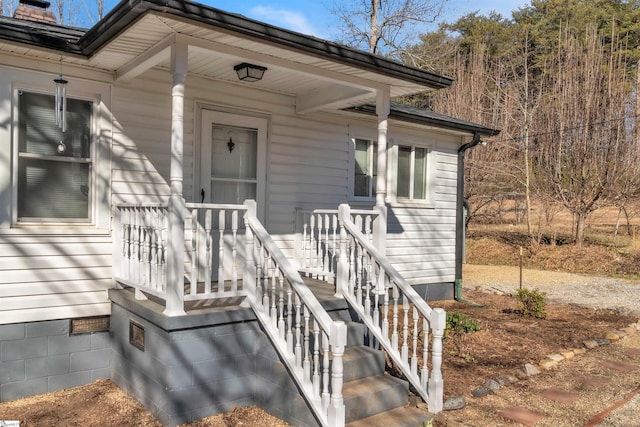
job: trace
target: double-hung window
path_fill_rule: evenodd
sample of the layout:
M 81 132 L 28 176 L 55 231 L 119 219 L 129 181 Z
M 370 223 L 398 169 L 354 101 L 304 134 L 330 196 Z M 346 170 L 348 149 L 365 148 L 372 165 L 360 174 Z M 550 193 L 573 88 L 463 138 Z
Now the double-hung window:
M 371 198 L 376 196 L 377 158 L 377 145 L 374 141 L 363 139 L 354 139 L 355 148 L 354 187 L 354 196 Z
M 396 181 L 396 197 L 399 199 L 406 199 L 414 201 L 426 201 L 429 199 L 428 194 L 427 175 L 428 159 L 428 149 L 423 147 L 398 145 L 397 150 Z
M 18 222 L 91 222 L 91 185 L 92 151 L 91 125 L 92 117 L 92 102 L 78 99 L 67 99 L 67 125 L 65 133 L 55 123 L 54 97 L 50 95 L 20 91 L 18 104 L 17 218 Z

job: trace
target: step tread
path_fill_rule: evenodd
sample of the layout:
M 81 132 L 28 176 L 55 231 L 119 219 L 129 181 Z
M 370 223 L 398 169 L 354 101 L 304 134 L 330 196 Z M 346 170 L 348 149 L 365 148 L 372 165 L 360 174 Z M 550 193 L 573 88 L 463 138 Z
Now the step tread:
M 345 399 L 352 397 L 370 394 L 391 388 L 403 388 L 408 390 L 408 383 L 402 379 L 396 378 L 386 374 L 371 376 L 347 382 L 343 386 L 343 395 Z
M 355 421 L 346 424 L 346 427 L 386 427 L 390 426 L 399 427 L 422 427 L 429 419 L 433 418 L 433 414 L 429 414 L 426 409 L 417 408 L 415 407 L 403 406 L 375 415 Z

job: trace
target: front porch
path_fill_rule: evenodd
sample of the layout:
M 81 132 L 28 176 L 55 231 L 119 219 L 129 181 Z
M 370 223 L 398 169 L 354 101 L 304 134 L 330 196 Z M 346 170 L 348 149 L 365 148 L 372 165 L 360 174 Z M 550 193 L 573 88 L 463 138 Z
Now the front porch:
M 121 205 L 114 208 L 115 276 L 118 284 L 135 290 L 112 290 L 111 295 L 119 343 L 121 364 L 116 363 L 114 376 L 122 381 L 125 389 L 140 392 L 143 384 L 156 383 L 166 391 L 188 382 L 194 393 L 220 397 L 220 389 L 243 391 L 224 400 L 225 404 L 260 404 L 300 424 L 338 426 L 372 414 L 354 413 L 343 392 L 351 374 L 345 367 L 354 342 L 375 352 L 383 349 L 403 372 L 406 379 L 428 404 L 431 412 L 438 412 L 442 406 L 442 340 L 445 322 L 442 309 L 432 310 L 394 269 L 375 245 L 384 242 L 384 210 L 357 211 L 344 204 L 337 210 L 302 211 L 294 258 L 286 257 L 255 216 L 255 202 L 248 201 L 241 205 L 187 204 L 181 232 L 185 239 L 180 241 L 170 240 L 168 207 L 158 205 Z M 127 362 L 129 357 L 140 358 L 135 339 L 148 328 L 155 330 L 151 335 L 170 345 L 168 349 L 149 349 L 154 359 L 168 357 L 159 380 L 140 379 L 141 384 L 128 383 L 136 368 L 156 372 L 155 362 Z M 256 379 L 282 369 L 271 365 L 274 360 L 286 367 L 287 401 L 266 403 L 256 397 L 269 389 L 271 379 L 254 389 Z M 191 358 L 200 351 L 209 360 L 211 371 L 199 372 L 197 384 L 208 384 L 220 375 L 230 382 L 203 391 L 193 383 L 198 361 Z M 175 396 L 165 395 L 162 402 L 172 402 L 169 411 L 181 419 L 196 409 L 189 398 L 175 407 Z M 155 401 L 144 402 L 149 391 L 139 398 L 172 425 L 174 416 L 164 415 Z M 187 329 L 201 338 L 184 349 L 179 342 Z M 180 259 L 181 281 L 171 280 L 171 259 Z M 264 358 L 263 351 L 273 355 L 264 371 L 255 360 Z M 212 414 L 227 409 L 219 402 L 205 405 Z M 239 355 L 227 353 L 226 345 L 244 348 Z M 238 342 L 235 333 L 241 329 L 240 336 L 252 336 L 246 343 Z M 375 381 L 389 382 L 378 372 L 372 374 Z M 221 356 L 234 366 L 214 362 Z M 307 421 L 296 419 L 306 412 Z M 398 388 L 403 386 L 393 383 L 385 386 Z M 203 405 L 207 397 L 201 397 L 198 405 Z M 135 325 L 141 321 L 142 333 Z M 168 381 L 178 381 L 172 385 L 162 384 Z M 245 399 L 249 389 L 252 397 Z

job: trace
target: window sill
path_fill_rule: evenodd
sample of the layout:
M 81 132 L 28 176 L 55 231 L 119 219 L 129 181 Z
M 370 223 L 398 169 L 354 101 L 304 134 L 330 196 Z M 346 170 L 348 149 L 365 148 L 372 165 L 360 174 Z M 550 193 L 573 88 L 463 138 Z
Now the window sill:
M 57 224 L 53 225 L 31 224 L 15 224 L 10 227 L 12 228 L 2 229 L 0 227 L 0 235 L 22 235 L 26 236 L 33 235 L 37 236 L 56 235 L 63 235 L 70 236 L 74 235 L 85 236 L 108 236 L 112 233 L 109 229 L 99 228 L 94 225 L 88 224 Z
M 435 209 L 436 206 L 434 202 L 426 201 L 399 200 L 397 200 L 388 202 L 390 207 L 399 208 L 416 208 L 431 209 Z

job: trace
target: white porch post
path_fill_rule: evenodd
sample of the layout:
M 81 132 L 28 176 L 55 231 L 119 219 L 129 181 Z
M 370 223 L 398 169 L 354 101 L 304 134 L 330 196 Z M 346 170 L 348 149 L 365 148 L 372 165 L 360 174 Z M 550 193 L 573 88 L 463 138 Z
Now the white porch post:
M 383 89 L 378 89 L 377 94 L 376 111 L 378 119 L 378 133 L 377 142 L 378 146 L 377 159 L 376 204 L 375 210 L 378 210 L 378 216 L 374 222 L 373 241 L 376 247 L 382 254 L 386 253 L 387 212 L 385 201 L 387 196 L 387 144 L 388 118 L 390 111 L 390 88 L 386 87 Z
M 166 306 L 164 314 L 168 316 L 185 315 L 184 306 L 184 214 L 186 208 L 183 193 L 183 150 L 184 128 L 184 84 L 188 69 L 188 45 L 181 43 L 175 43 L 171 49 L 171 68 L 173 78 L 172 93 L 171 155 L 170 164 L 170 186 L 171 192 L 168 205 L 169 223 L 167 249 L 168 247 L 166 297 Z

